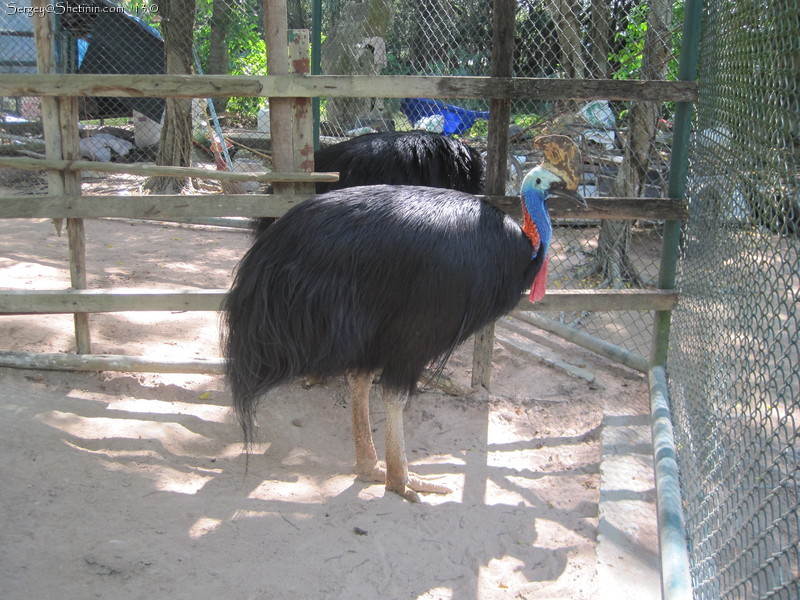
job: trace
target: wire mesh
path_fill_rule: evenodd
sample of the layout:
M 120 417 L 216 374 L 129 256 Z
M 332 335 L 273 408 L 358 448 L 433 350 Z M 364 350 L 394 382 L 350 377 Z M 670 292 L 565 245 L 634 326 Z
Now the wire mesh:
M 798 2 L 708 2 L 704 12 L 700 58 L 701 91 L 692 143 L 689 186 L 690 218 L 685 234 L 679 281 L 681 300 L 674 314 L 668 364 L 695 598 L 800 598 L 800 518 L 797 450 L 800 401 L 800 342 L 798 336 L 798 299 L 800 292 L 798 153 L 800 110 L 797 94 L 800 28 Z
M 56 0 L 53 14 L 58 37 L 56 51 L 60 72 L 144 74 L 167 71 L 264 75 L 266 71 L 262 0 Z M 492 0 L 325 0 L 322 4 L 320 64 L 323 74 L 490 75 Z M 517 3 L 514 64 L 516 76 L 567 78 L 665 78 L 674 74 L 683 2 L 522 1 Z M 513 106 L 510 128 L 508 194 L 516 194 L 523 174 L 539 159 L 531 142 L 540 133 L 566 133 L 583 147 L 586 171 L 583 192 L 588 195 L 664 196 L 670 148 L 670 105 L 598 101 L 590 103 L 516 101 Z M 189 124 L 185 122 L 187 101 L 169 101 L 184 116 L 183 139 L 193 141 L 158 153 L 165 102 L 157 99 L 119 98 L 82 98 L 82 151 L 87 159 L 200 166 L 213 169 L 262 170 L 271 168 L 269 124 L 264 98 L 220 98 L 212 103 L 222 128 L 217 133 L 204 99 L 195 100 Z M 555 287 L 653 287 L 660 248 L 660 223 L 563 223 L 556 230 L 557 255 L 550 269 Z M 447 131 L 482 149 L 486 145 L 488 101 L 479 99 L 323 98 L 321 104 L 322 145 L 367 131 L 418 128 Z M 651 315 L 634 313 L 561 314 L 561 320 L 646 356 L 651 336 Z M 15 36 L 3 36 L 3 72 L 18 72 L 35 64 L 30 14 L 18 16 L 12 6 L 30 6 L 30 0 L 4 0 L 0 31 L 13 31 Z M 19 120 L 29 131 L 5 149 L 41 152 L 41 127 L 35 99 L 3 99 L 3 142 Z M 84 192 L 95 194 L 141 193 L 152 182 L 142 176 L 97 176 L 84 172 Z M 288 0 L 289 28 L 312 27 L 312 0 Z M 35 183 L 44 191 L 44 174 L 29 183 L 30 174 L 2 172 L 0 184 L 28 194 Z M 194 181 L 195 191 L 219 192 L 219 184 Z M 179 25 L 188 18 L 195 20 L 191 40 Z M 163 51 L 173 47 L 172 58 L 183 56 L 183 63 L 171 66 Z M 446 113 L 430 107 L 430 101 L 453 106 Z M 7 44 L 22 40 L 28 45 L 6 53 Z M 223 145 L 229 150 L 230 162 L 219 153 Z M 178 37 L 166 38 L 178 29 Z
M 156 73 L 267 74 L 261 1 L 225 0 L 117 0 L 56 0 L 43 9 L 54 25 L 53 55 L 57 73 L 146 75 Z M 80 99 L 81 153 L 87 160 L 203 167 L 211 169 L 264 170 L 269 167 L 268 119 L 258 117 L 267 100 L 259 98 L 180 99 L 87 97 Z M 29 73 L 38 71 L 32 19 L 39 17 L 30 0 L 3 0 L 0 15 L 0 73 Z M 1 98 L 0 103 L 0 156 L 43 156 L 45 152 L 40 98 Z M 138 194 L 144 191 L 171 191 L 158 186 L 167 182 L 142 176 L 106 175 L 85 171 L 82 180 L 85 194 Z M 0 184 L 6 194 L 46 193 L 46 175 L 0 168 Z M 195 192 L 220 192 L 221 184 L 196 180 L 182 183 Z M 240 184 L 229 192 L 257 191 L 255 184 Z M 225 159 L 222 147 L 227 147 L 230 160 Z M 169 129 L 162 144 L 162 128 Z
M 701 53 L 701 93 L 692 145 L 689 188 L 691 218 L 684 235 L 680 275 L 681 300 L 673 320 L 669 373 L 696 598 L 799 598 L 800 594 L 797 426 L 800 386 L 798 327 L 800 198 L 797 183 L 800 110 L 798 95 L 800 8 L 796 0 L 764 2 L 726 0 L 705 4 Z M 56 30 L 55 53 L 58 72 L 149 74 L 167 71 L 266 75 L 262 0 L 59 0 L 51 5 Z M 558 78 L 670 79 L 676 76 L 683 1 L 520 0 L 516 3 L 515 76 Z M 491 0 L 327 0 L 323 1 L 321 72 L 331 74 L 485 75 L 490 74 Z M 567 133 L 582 145 L 585 165 L 584 194 L 603 196 L 665 196 L 671 145 L 671 104 L 600 101 L 588 103 L 515 101 L 509 130 L 510 184 L 538 158 L 530 142 L 540 133 Z M 611 222 L 559 222 L 550 282 L 553 287 L 652 287 L 657 276 L 662 228 L 661 222 Z M 244 170 L 269 168 L 269 123 L 263 99 L 225 98 L 212 102 L 235 164 L 220 164 L 219 144 L 205 100 L 177 103 L 185 138 L 192 140 L 190 157 L 176 151 L 166 163 Z M 81 104 L 83 150 L 86 159 L 155 162 L 165 104 L 161 100 L 83 98 Z M 373 129 L 444 128 L 443 114 L 404 110 L 403 98 L 322 99 L 323 144 Z M 44 152 L 39 98 L 0 98 L 0 156 L 41 156 Z M 3 0 L 0 15 L 0 73 L 36 72 L 31 0 Z M 644 355 L 651 343 L 651 315 L 628 313 L 561 314 L 562 321 Z M 486 141 L 486 100 L 432 99 L 464 110 L 452 133 L 479 147 Z M 45 175 L 0 168 L 0 194 L 46 193 Z M 85 193 L 138 193 L 145 184 L 144 176 L 97 177 L 84 172 Z M 311 0 L 289 0 L 289 28 L 311 28 Z
M 514 76 L 562 78 L 666 79 L 675 76 L 684 2 L 517 1 Z M 339 0 L 324 3 L 322 66 L 325 73 L 444 75 L 489 75 L 492 32 L 492 0 L 437 1 Z M 600 196 L 665 196 L 671 140 L 671 105 L 655 103 L 598 101 L 590 103 L 515 101 L 512 108 L 507 193 L 516 194 L 522 174 L 540 158 L 531 146 L 534 137 L 543 133 L 564 133 L 581 143 L 586 171 L 582 193 Z M 555 251 L 551 269 L 552 285 L 564 288 L 654 288 L 661 246 L 661 223 L 560 223 L 554 235 Z M 390 99 L 330 99 L 323 101 L 322 132 L 332 135 L 355 134 L 372 129 L 427 129 L 456 135 L 481 148 L 486 143 L 487 127 L 486 115 L 488 100 L 442 98 L 413 100 L 448 104 L 446 111 L 409 108 L 409 99 Z M 561 314 L 561 321 L 646 356 L 651 343 L 652 316 L 645 312 Z M 350 15 L 359 6 L 358 19 Z M 472 112 L 465 118 L 456 111 Z

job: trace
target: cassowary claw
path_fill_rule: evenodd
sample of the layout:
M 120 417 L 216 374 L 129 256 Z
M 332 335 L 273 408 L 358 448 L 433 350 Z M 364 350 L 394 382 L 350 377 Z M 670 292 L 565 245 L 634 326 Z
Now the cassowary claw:
M 435 483 L 427 479 L 410 472 L 406 476 L 405 481 L 396 482 L 393 484 L 387 478 L 387 470 L 384 462 L 379 462 L 369 467 L 357 467 L 357 478 L 362 481 L 369 482 L 380 482 L 386 484 L 386 490 L 394 492 L 398 494 L 407 500 L 418 503 L 420 499 L 417 492 L 427 493 L 450 494 L 452 491 L 449 487 Z

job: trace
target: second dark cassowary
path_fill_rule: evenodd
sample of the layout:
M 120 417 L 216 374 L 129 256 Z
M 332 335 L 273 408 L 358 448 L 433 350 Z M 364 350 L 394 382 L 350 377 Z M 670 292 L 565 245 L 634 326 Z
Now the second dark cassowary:
M 462 192 L 424 187 L 378 185 L 344 189 L 318 195 L 292 208 L 274 224 L 260 232 L 238 266 L 225 306 L 223 343 L 233 403 L 247 443 L 253 442 L 258 399 L 273 387 L 301 376 L 322 377 L 346 375 L 350 387 L 357 474 L 363 480 L 385 482 L 386 488 L 416 502 L 419 492 L 449 492 L 446 488 L 408 472 L 403 433 L 403 408 L 426 366 L 441 367 L 456 347 L 476 331 L 512 310 L 529 287 L 532 301 L 544 296 L 548 248 L 552 232 L 547 206 L 548 196 L 567 196 L 583 202 L 577 193 L 576 146 L 567 138 L 538 139 L 546 160 L 526 175 L 522 185 L 523 227 L 490 203 Z M 386 410 L 386 462 L 379 462 L 373 442 L 369 414 L 369 392 L 373 376 L 378 373 Z
M 316 193 L 322 193 L 337 189 L 376 184 L 403 185 L 413 185 L 452 189 L 473 194 L 483 194 L 485 181 L 485 163 L 480 153 L 465 143 L 442 134 L 422 131 L 387 132 L 362 135 L 327 147 L 315 152 L 315 171 L 320 172 L 339 172 L 338 182 L 316 184 Z M 254 230 L 256 235 L 275 222 L 276 218 L 264 217 L 254 220 Z

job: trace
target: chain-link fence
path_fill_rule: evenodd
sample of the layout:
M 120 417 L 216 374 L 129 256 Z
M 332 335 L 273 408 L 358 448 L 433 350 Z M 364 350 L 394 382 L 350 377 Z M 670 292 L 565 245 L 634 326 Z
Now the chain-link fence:
M 798 103 L 800 8 L 796 0 L 761 2 L 706 2 L 701 52 L 701 94 L 693 136 L 689 187 L 690 219 L 683 241 L 679 307 L 675 312 L 668 365 L 696 596 L 700 598 L 800 598 L 797 431 L 800 399 L 798 328 L 800 198 L 797 184 L 800 107 Z M 61 0 L 51 5 L 56 29 L 54 56 L 58 72 L 148 74 L 153 72 L 266 75 L 262 0 Z M 491 0 L 324 0 L 318 27 L 312 0 L 289 0 L 289 28 L 312 28 L 321 41 L 318 64 L 325 74 L 490 75 Z M 676 75 L 684 1 L 519 0 L 516 4 L 515 76 L 560 78 L 669 79 Z M 599 101 L 589 103 L 515 101 L 510 126 L 510 188 L 537 158 L 531 140 L 541 133 L 567 133 L 583 146 L 586 196 L 666 196 L 673 106 L 662 103 Z M 242 170 L 270 168 L 269 122 L 264 99 L 230 98 L 173 103 L 182 125 L 175 137 L 192 140 L 190 156 L 180 149 L 159 148 L 162 114 L 169 104 L 159 99 L 85 98 L 81 101 L 82 151 L 91 160 L 154 162 L 158 151 L 169 153 L 166 162 Z M 660 221 L 558 223 L 550 285 L 554 287 L 651 287 L 656 282 L 661 246 Z M 321 99 L 320 128 L 323 145 L 369 130 L 424 128 L 445 131 L 481 148 L 485 143 L 487 101 L 440 98 Z M 0 15 L 0 73 L 36 72 L 31 0 L 3 0 Z M 39 98 L 0 98 L 0 156 L 44 156 Z M 646 356 L 651 342 L 652 319 L 648 313 L 561 314 L 562 321 Z M 139 193 L 145 177 L 96 175 L 83 173 L 85 193 Z M 0 194 L 46 193 L 45 176 L 0 168 Z
M 676 76 L 684 2 L 574 2 L 529 0 L 517 3 L 514 66 L 515 76 L 562 78 L 665 79 Z M 336 0 L 323 3 L 322 72 L 336 74 L 461 75 L 491 75 L 492 0 L 432 1 L 404 0 Z M 566 133 L 582 145 L 585 163 L 584 194 L 594 196 L 666 196 L 671 136 L 672 106 L 649 102 L 569 102 L 514 101 L 510 126 L 508 194 L 518 193 L 522 175 L 540 158 L 531 146 L 535 136 L 544 133 Z M 661 222 L 562 222 L 556 229 L 550 286 L 564 288 L 654 288 L 661 249 Z M 488 101 L 444 98 L 322 99 L 322 133 L 339 136 L 377 129 L 427 129 L 455 135 L 480 148 L 486 144 Z M 560 320 L 646 357 L 652 340 L 652 316 L 642 312 L 560 314 Z
M 800 5 L 796 1 L 706 3 L 702 25 L 703 36 L 700 51 L 700 97 L 691 150 L 689 223 L 685 233 L 680 282 L 681 302 L 674 313 L 668 369 L 696 598 L 791 599 L 800 598 L 800 498 L 798 440 L 800 409 L 800 348 L 798 320 L 800 305 L 800 190 L 798 183 L 800 128 L 799 73 Z
M 51 52 L 57 73 L 143 75 L 161 73 L 266 74 L 261 2 L 174 0 L 149 1 L 145 0 L 56 0 L 42 9 L 30 0 L 3 0 L 0 15 L 0 73 L 37 73 L 37 51 L 34 44 L 33 20 L 41 10 L 51 16 L 55 33 Z M 269 157 L 258 149 L 268 148 L 267 119 L 257 117 L 266 100 L 258 98 L 174 99 L 123 97 L 88 97 L 80 99 L 81 153 L 88 160 L 204 167 L 240 170 L 264 170 Z M 0 103 L 0 155 L 42 157 L 45 153 L 40 98 L 1 98 Z M 154 191 L 170 191 L 148 177 L 83 173 L 83 189 L 88 194 L 138 193 L 146 187 Z M 0 171 L 0 185 L 21 193 L 45 193 L 45 175 L 4 169 Z M 196 192 L 219 192 L 219 185 L 196 181 Z M 252 153 L 245 150 L 249 137 L 254 139 Z M 162 141 L 162 128 L 169 128 Z
M 59 0 L 53 5 L 57 36 L 56 51 L 59 72 L 112 73 L 202 72 L 209 74 L 266 74 L 262 0 Z M 492 0 L 323 0 L 321 6 L 319 63 L 322 74 L 490 75 Z M 515 76 L 564 78 L 669 78 L 675 74 L 683 1 L 654 0 L 649 2 L 547 1 L 526 0 L 516 3 Z M 670 144 L 671 106 L 649 102 L 517 102 L 513 106 L 510 127 L 508 194 L 516 193 L 524 173 L 538 158 L 531 145 L 534 137 L 542 133 L 566 133 L 582 144 L 585 160 L 584 194 L 604 196 L 665 196 Z M 563 222 L 556 231 L 552 286 L 575 288 L 654 286 L 661 243 L 660 222 Z M 161 149 L 160 164 L 210 165 L 241 171 L 270 169 L 269 121 L 264 98 L 224 98 L 213 101 L 213 115 L 203 99 L 196 100 L 188 117 L 188 100 L 169 101 L 170 109 L 183 116 L 180 135 L 193 142 Z M 422 128 L 459 136 L 481 149 L 486 143 L 488 101 L 440 98 L 322 98 L 320 114 L 321 144 L 328 144 L 365 131 Z M 120 98 L 82 98 L 82 153 L 91 160 L 156 161 L 165 102 L 160 99 Z M 561 320 L 646 356 L 651 340 L 651 317 L 644 312 L 562 314 Z M 4 0 L 0 21 L 3 72 L 29 72 L 35 64 L 29 0 Z M 37 98 L 5 98 L 0 151 L 42 153 Z M 133 176 L 83 176 L 86 193 L 137 193 L 147 179 Z M 315 28 L 313 0 L 289 0 L 289 28 Z M 44 192 L 44 176 L 0 172 L 0 185 L 26 186 Z M 184 26 L 194 16 L 193 35 Z

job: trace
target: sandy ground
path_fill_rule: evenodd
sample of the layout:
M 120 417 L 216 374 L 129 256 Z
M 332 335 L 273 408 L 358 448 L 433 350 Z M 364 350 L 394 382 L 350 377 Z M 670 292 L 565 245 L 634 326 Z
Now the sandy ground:
M 602 427 L 610 405 L 620 413 L 646 413 L 646 383 L 641 375 L 616 366 L 564 342 L 532 331 L 528 339 L 589 376 L 575 377 L 498 342 L 492 388 L 461 398 L 425 389 L 411 402 L 406 415 L 406 443 L 413 471 L 438 478 L 455 491 L 447 495 L 424 495 L 422 504 L 410 504 L 377 486 L 355 481 L 347 396 L 340 380 L 306 390 L 299 382 L 271 392 L 261 406 L 261 442 L 247 472 L 224 381 L 218 376 L 53 372 L 0 369 L 0 599 L 60 598 L 415 599 L 593 599 L 598 597 L 598 540 Z M 90 287 L 226 287 L 249 238 L 242 232 L 106 220 L 86 222 Z M 215 313 L 123 313 L 91 316 L 94 353 L 200 358 L 218 356 L 218 325 Z M 66 241 L 44 220 L 0 220 L 0 287 L 15 289 L 62 289 L 68 286 Z M 71 316 L 2 316 L 0 323 L 3 350 L 69 352 L 73 349 Z M 458 385 L 469 387 L 470 347 L 464 347 L 448 364 L 446 372 Z M 635 523 L 636 543 L 651 563 L 655 555 L 654 522 Z M 382 454 L 383 411 L 377 391 L 372 391 L 375 438 Z M 637 484 L 646 496 L 653 494 L 647 478 Z

